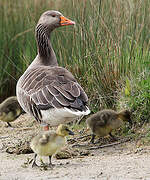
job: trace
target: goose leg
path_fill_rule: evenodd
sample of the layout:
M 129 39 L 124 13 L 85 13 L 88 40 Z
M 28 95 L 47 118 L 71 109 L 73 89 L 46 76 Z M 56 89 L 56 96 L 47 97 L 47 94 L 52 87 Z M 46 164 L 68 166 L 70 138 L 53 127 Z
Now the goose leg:
M 93 143 L 94 143 L 94 140 L 96 135 L 92 134 L 92 137 L 90 142 Z
M 49 125 L 46 123 L 43 122 L 42 121 L 41 126 L 44 131 L 48 131 L 49 129 Z
M 39 165 L 36 164 L 36 160 L 37 154 L 35 154 L 33 159 L 32 168 Z

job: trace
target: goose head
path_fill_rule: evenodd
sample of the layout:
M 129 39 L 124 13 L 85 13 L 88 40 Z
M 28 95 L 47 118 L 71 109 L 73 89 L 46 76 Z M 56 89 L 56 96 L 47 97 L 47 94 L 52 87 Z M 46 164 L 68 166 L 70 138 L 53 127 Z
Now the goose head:
M 74 25 L 75 23 L 75 22 L 70 20 L 62 15 L 59 11 L 51 10 L 44 12 L 41 16 L 38 22 L 38 24 L 42 24 L 45 27 L 51 32 L 53 30 L 58 27 L 70 25 Z
M 60 124 L 57 129 L 56 133 L 59 135 L 64 137 L 65 136 L 70 135 L 74 135 L 74 134 L 71 130 L 70 131 L 66 125 Z

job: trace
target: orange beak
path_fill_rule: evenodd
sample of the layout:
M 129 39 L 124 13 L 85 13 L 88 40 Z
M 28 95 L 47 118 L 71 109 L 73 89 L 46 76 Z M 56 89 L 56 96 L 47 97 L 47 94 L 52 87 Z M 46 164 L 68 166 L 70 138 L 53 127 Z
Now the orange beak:
M 60 16 L 60 25 L 62 26 L 71 25 L 75 25 L 75 22 L 70 20 L 63 16 Z

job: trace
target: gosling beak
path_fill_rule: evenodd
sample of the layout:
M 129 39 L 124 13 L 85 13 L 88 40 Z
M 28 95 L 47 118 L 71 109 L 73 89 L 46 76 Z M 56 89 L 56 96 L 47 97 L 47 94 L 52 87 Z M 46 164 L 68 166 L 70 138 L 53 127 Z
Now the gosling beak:
M 74 135 L 74 133 L 73 132 L 69 130 L 69 135 Z
M 60 16 L 60 25 L 62 26 L 71 25 L 75 25 L 75 22 L 70 20 L 63 16 Z

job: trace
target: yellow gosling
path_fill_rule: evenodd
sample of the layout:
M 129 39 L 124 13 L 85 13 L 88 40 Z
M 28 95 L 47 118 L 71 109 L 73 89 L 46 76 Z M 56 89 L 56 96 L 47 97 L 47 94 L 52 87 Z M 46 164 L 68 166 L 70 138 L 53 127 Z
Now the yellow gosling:
M 66 140 L 65 136 L 70 135 L 74 135 L 74 133 L 68 129 L 69 128 L 65 125 L 60 124 L 57 129 L 56 132 L 52 131 L 45 131 L 41 133 L 33 138 L 30 145 L 32 150 L 36 153 L 35 154 L 33 161 L 32 167 L 37 166 L 36 161 L 36 159 L 37 155 L 44 156 L 49 156 L 49 166 L 52 166 L 51 159 L 52 155 L 59 151 L 65 144 Z
M 16 96 L 11 96 L 13 97 L 10 97 L 4 100 L 0 105 L 0 120 L 6 122 L 7 122 L 8 126 L 11 126 L 10 122 L 11 122 L 17 119 L 23 112 L 23 111 L 20 105 L 19 104 Z
M 87 126 L 91 129 L 92 135 L 91 142 L 94 143 L 95 136 L 103 137 L 108 135 L 109 134 L 115 141 L 115 137 L 111 134 L 112 130 L 114 130 L 118 128 L 122 125 L 124 121 L 129 122 L 132 127 L 131 114 L 129 110 L 125 110 L 118 112 L 113 111 L 115 110 L 106 109 L 104 110 L 100 111 L 92 115 L 86 120 Z

